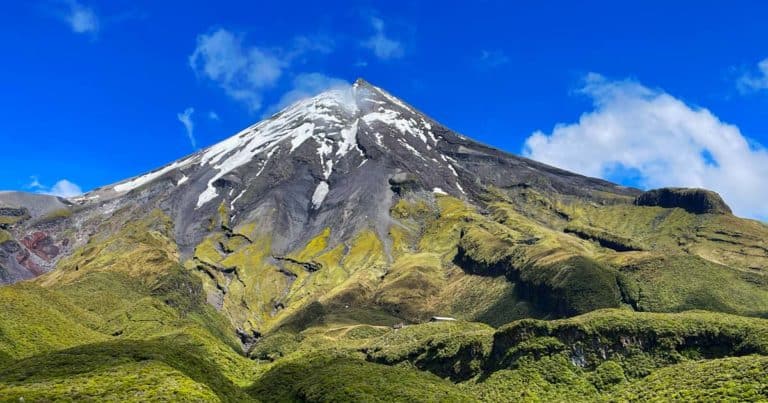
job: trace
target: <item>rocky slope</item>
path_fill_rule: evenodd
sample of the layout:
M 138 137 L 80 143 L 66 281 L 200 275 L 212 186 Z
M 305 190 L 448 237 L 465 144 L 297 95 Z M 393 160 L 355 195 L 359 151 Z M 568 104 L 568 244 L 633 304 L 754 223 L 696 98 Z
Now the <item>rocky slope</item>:
M 329 400 L 345 381 L 354 394 L 343 398 L 367 399 L 385 390 L 386 379 L 398 379 L 403 388 L 388 393 L 406 400 L 423 399 L 430 393 L 445 393 L 448 400 L 500 399 L 504 393 L 537 393 L 542 399 L 568 396 L 570 386 L 594 398 L 632 395 L 646 376 L 667 381 L 677 367 L 725 359 L 734 372 L 746 367 L 738 358 L 747 354 L 766 355 L 763 339 L 747 341 L 740 334 L 702 335 L 702 329 L 764 327 L 768 311 L 768 226 L 733 216 L 717 194 L 701 190 L 664 189 L 645 193 L 561 170 L 490 148 L 454 132 L 380 89 L 359 79 L 352 87 L 329 91 L 298 103 L 220 143 L 151 172 L 68 200 L 20 193 L 0 193 L 0 282 L 17 284 L 0 288 L 0 298 L 10 309 L 0 316 L 0 395 L 37 398 L 102 398 L 167 399 L 179 393 L 204 400 Z M 362 370 L 385 383 L 377 390 L 354 382 L 352 374 Z M 419 325 L 436 315 L 461 319 L 443 335 L 442 325 Z M 705 318 L 678 313 L 692 308 L 714 312 Z M 540 380 L 521 390 L 521 376 Z M 582 320 L 529 322 L 585 315 Z M 634 312 L 666 312 L 669 316 L 646 316 Z M 715 353 L 712 340 L 728 341 Z M 678 319 L 692 326 L 670 327 Z M 410 368 L 392 367 L 405 361 L 413 363 Z

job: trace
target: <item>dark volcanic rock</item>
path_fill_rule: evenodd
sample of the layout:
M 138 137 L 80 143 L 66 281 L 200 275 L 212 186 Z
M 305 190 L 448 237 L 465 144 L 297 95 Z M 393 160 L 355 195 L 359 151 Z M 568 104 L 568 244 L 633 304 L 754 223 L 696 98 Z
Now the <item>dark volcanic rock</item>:
M 661 188 L 648 191 L 637 197 L 634 203 L 640 206 L 657 206 L 667 208 L 673 208 L 678 207 L 695 214 L 732 214 L 731 209 L 716 192 L 703 189 L 687 188 Z

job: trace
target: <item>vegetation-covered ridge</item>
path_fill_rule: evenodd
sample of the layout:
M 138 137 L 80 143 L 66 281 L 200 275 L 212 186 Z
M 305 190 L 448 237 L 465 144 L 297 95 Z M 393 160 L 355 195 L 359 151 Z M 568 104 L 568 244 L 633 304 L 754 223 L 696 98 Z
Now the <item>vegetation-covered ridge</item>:
M 137 220 L 133 211 L 117 211 L 98 233 L 59 262 L 57 269 L 30 282 L 0 288 L 0 299 L 7 308 L 0 318 L 0 396 L 7 400 L 72 400 L 339 401 L 506 401 L 511 400 L 570 401 L 674 399 L 767 400 L 768 324 L 766 226 L 726 214 L 695 214 L 680 208 L 632 205 L 630 200 L 607 198 L 604 203 L 543 193 L 533 188 L 490 188 L 481 207 L 456 198 L 417 190 L 402 191 L 389 211 L 392 222 L 385 234 L 372 225 L 343 240 L 330 227 L 308 235 L 304 244 L 278 252 L 269 225 L 256 219 L 233 226 L 228 206 L 222 203 L 207 223 L 210 232 L 187 256 L 178 249 L 172 218 L 156 208 Z M 458 321 L 427 323 L 431 316 L 451 316 Z

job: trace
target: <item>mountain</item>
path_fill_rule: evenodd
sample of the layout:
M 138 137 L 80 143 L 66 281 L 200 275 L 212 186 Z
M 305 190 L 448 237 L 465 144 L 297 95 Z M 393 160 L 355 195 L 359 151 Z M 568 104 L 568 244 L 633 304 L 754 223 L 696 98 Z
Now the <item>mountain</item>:
M 712 398 L 766 398 L 768 357 L 768 226 L 734 216 L 718 194 L 707 190 L 670 188 L 646 192 L 571 173 L 488 147 L 451 130 L 379 88 L 360 79 L 350 87 L 331 90 L 299 102 L 221 142 L 154 171 L 69 199 L 13 192 L 0 193 L 0 283 L 0 298 L 7 310 L 0 318 L 0 396 L 30 399 L 93 399 L 306 400 L 429 400 L 440 394 L 446 400 Z M 728 384 L 717 373 L 726 370 Z

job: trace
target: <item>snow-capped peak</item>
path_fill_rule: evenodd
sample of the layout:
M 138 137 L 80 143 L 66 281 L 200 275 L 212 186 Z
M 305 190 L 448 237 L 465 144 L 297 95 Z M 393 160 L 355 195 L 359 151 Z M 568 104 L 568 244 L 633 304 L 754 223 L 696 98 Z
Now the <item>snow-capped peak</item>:
M 322 173 L 324 185 L 313 199 L 313 203 L 321 203 L 327 190 L 328 180 L 337 164 L 351 152 L 355 152 L 358 167 L 365 163 L 365 155 L 358 142 L 359 125 L 365 125 L 380 148 L 386 151 L 399 148 L 425 161 L 424 152 L 435 147 L 438 141 L 427 118 L 385 91 L 359 79 L 353 85 L 330 89 L 311 98 L 300 100 L 269 118 L 191 156 L 145 175 L 123 182 L 112 187 L 115 192 L 122 193 L 130 191 L 153 181 L 175 170 L 182 171 L 182 175 L 196 181 L 205 180 L 205 187 L 197 198 L 196 209 L 201 207 L 220 195 L 215 184 L 218 180 L 246 164 L 255 163 L 256 176 L 261 175 L 274 158 L 285 158 L 299 149 L 311 139 Z M 201 171 L 201 175 L 193 175 L 189 171 Z M 385 141 L 384 136 L 394 136 Z

